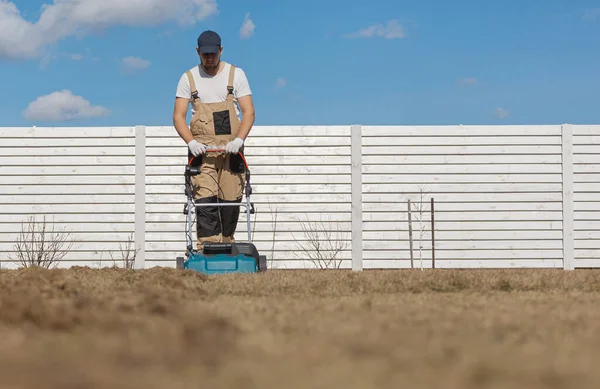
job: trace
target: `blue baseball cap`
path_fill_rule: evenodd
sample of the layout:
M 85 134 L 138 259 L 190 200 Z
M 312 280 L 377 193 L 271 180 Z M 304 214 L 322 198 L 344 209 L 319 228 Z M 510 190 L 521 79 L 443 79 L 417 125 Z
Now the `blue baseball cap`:
M 199 50 L 201 54 L 213 53 L 215 54 L 219 52 L 221 45 L 221 39 L 219 35 L 215 32 L 210 30 L 208 30 L 201 33 L 198 38 L 197 43 Z

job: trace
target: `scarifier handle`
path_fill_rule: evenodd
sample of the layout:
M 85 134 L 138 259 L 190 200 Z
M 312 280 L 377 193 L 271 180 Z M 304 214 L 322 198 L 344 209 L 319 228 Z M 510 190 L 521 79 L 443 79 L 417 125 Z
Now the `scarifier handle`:
M 186 173 L 190 175 L 196 175 L 200 174 L 200 172 L 199 167 L 191 167 L 191 165 L 195 157 L 193 155 L 188 162 L 187 168 L 186 169 Z M 226 152 L 225 148 L 207 148 L 206 153 L 213 152 Z M 241 152 L 236 153 L 239 155 L 244 163 L 247 172 L 249 175 L 249 167 L 247 162 L 244 156 Z

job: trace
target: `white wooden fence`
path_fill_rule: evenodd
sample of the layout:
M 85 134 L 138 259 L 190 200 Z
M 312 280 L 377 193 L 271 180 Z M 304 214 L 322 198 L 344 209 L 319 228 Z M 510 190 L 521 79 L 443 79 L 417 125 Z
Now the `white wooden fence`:
M 319 243 L 320 251 L 340 248 L 341 267 L 357 269 L 411 267 L 411 248 L 414 267 L 434 265 L 439 268 L 542 267 L 558 268 L 595 267 L 600 266 L 600 126 L 580 125 L 538 125 L 532 126 L 258 126 L 253 129 L 246 148 L 257 213 L 252 216 L 253 238 L 260 252 L 267 255 L 271 268 L 311 268 L 320 265 L 309 259 L 315 252 L 311 243 Z M 68 230 L 75 243 L 60 265 L 109 266 L 120 264 L 121 252 L 130 237 L 139 251 L 136 258 L 138 267 L 172 266 L 185 249 L 185 224 L 183 183 L 187 149 L 171 126 L 130 127 L 0 128 L 0 265 L 13 268 L 14 247 L 23 223 L 31 214 L 54 223 L 55 228 Z M 246 218 L 242 213 L 236 237 L 246 239 Z M 412 244 L 409 238 L 408 201 L 411 200 Z M 434 243 L 431 234 L 431 198 L 434 206 Z M 315 235 L 302 227 L 316 228 Z

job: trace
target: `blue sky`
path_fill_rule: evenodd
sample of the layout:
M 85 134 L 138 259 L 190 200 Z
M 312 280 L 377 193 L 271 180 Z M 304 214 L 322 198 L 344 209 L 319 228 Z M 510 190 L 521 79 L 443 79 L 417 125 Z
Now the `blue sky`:
M 244 68 L 253 91 L 258 125 L 318 125 L 347 124 L 381 125 L 472 124 L 523 124 L 600 123 L 600 2 L 588 0 L 431 1 L 375 0 L 367 2 L 351 0 L 256 1 L 190 0 L 148 0 L 144 1 L 48 0 L 46 9 L 36 0 L 11 2 L 0 0 L 0 126 L 71 126 L 170 125 L 176 84 L 182 73 L 199 62 L 195 50 L 196 36 L 205 29 L 214 29 L 223 37 L 223 59 Z

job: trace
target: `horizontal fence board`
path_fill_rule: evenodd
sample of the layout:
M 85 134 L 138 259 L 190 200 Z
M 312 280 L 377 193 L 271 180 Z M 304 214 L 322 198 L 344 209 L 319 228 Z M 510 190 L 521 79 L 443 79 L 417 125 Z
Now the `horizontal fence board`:
M 105 156 L 101 155 L 97 156 L 93 155 L 75 156 L 49 155 L 45 156 L 12 156 L 8 158 L 2 158 L 2 166 L 24 166 L 29 168 L 33 171 L 38 167 L 42 167 L 47 168 L 51 166 L 89 166 L 87 165 L 96 166 L 102 165 L 109 166 L 134 166 L 135 160 L 133 156 Z M 176 163 L 181 164 L 185 167 L 185 158 L 181 158 Z
M 418 155 L 396 155 L 392 158 L 388 155 L 366 155 L 362 157 L 362 165 L 393 165 L 399 168 L 407 164 L 428 164 L 432 165 L 455 164 L 506 164 L 508 156 L 500 154 L 482 155 L 472 154 L 474 155 L 462 154 L 446 155 L 442 154 L 434 155 Z M 510 161 L 514 163 L 527 164 L 561 164 L 561 154 L 514 154 L 510 156 Z M 585 155 L 586 158 L 576 158 L 575 162 L 584 162 L 584 160 L 593 160 L 595 156 Z M 342 160 L 341 163 L 348 163 L 350 162 Z
M 54 232 L 59 233 L 75 243 L 82 242 L 93 242 L 97 243 L 106 242 L 121 242 L 124 246 L 131 239 L 133 239 L 133 231 L 111 232 L 89 232 L 78 230 L 68 231 L 68 235 L 63 232 L 62 229 L 55 229 Z M 0 232 L 0 241 L 4 244 L 9 244 L 12 246 L 18 240 L 23 241 L 28 235 L 20 236 L 19 234 L 12 232 Z M 51 232 L 51 229 L 47 230 Z
M 518 146 L 529 145 L 561 145 L 562 142 L 560 134 L 545 136 L 528 135 L 514 136 L 509 135 L 501 136 L 486 135 L 474 136 L 457 136 L 453 133 L 444 133 L 440 135 L 420 136 L 420 133 L 408 136 L 402 133 L 382 137 L 377 137 L 365 135 L 362 140 L 362 146 L 423 146 L 432 147 L 452 145 L 453 146 L 485 146 L 489 145 L 498 146 L 510 146 L 514 145 Z
M 591 183 L 596 183 L 600 182 L 600 165 L 598 165 L 596 171 L 597 172 L 589 173 L 575 173 L 574 176 L 574 183 L 578 184 Z
M 457 222 L 495 223 L 499 226 L 507 222 L 539 222 L 562 221 L 562 211 L 521 211 L 469 212 L 462 212 L 440 211 L 439 207 L 435 207 L 434 217 L 436 226 L 440 223 Z M 400 212 L 382 212 L 368 212 L 363 215 L 363 220 L 381 222 L 402 220 L 404 222 L 408 221 L 408 211 Z M 424 203 L 424 208 L 420 213 L 413 203 L 413 208 L 411 212 L 412 221 L 421 220 L 429 222 L 431 219 L 431 213 L 429 203 Z
M 135 199 L 133 193 L 129 194 L 108 194 L 104 193 L 82 194 L 71 194 L 67 195 L 63 194 L 41 193 L 28 193 L 22 191 L 14 194 L 0 194 L 0 203 L 9 204 L 31 204 L 35 203 L 40 204 L 87 204 L 90 211 L 93 211 L 94 205 L 102 203 L 128 203 L 133 204 Z
M 101 194 L 131 194 L 135 193 L 135 187 L 133 183 L 129 184 L 115 183 L 109 185 L 103 184 L 78 184 L 68 183 L 70 184 L 54 185 L 50 184 L 46 185 L 0 185 L 0 196 L 5 195 L 20 195 L 35 194 L 41 197 L 47 194 L 56 195 Z M 161 186 L 154 186 L 169 192 L 175 192 L 174 187 L 165 189 Z
M 482 258 L 497 259 L 562 259 L 562 250 L 558 249 L 553 250 L 535 249 L 491 249 L 487 250 L 483 249 L 476 250 L 438 249 L 437 246 L 435 254 L 436 260 L 451 259 L 478 259 Z M 410 259 L 410 255 L 409 250 L 394 250 L 378 251 L 374 250 L 372 251 L 366 251 L 364 258 L 366 260 L 378 259 L 401 260 Z M 431 259 L 431 249 L 423 250 L 423 259 Z M 414 258 L 419 259 L 419 250 L 417 246 L 413 251 Z
M 574 232 L 575 241 L 575 245 L 582 244 L 586 241 L 596 241 L 597 247 L 600 248 L 600 231 L 598 230 L 580 230 L 576 229 Z
M 119 175 L 135 175 L 135 167 L 132 160 L 131 165 L 121 165 L 117 166 L 109 165 L 85 165 L 79 166 L 75 165 L 53 166 L 0 166 L 0 176 L 2 180 L 7 176 L 41 177 L 64 176 L 88 176 Z M 181 172 L 184 170 L 179 168 Z
M 529 126 L 515 125 L 505 125 L 499 126 L 489 125 L 451 125 L 429 126 L 402 126 L 388 125 L 384 126 L 362 125 L 362 137 L 400 137 L 429 136 L 436 137 L 445 136 L 466 137 L 483 136 L 487 137 L 492 136 L 497 136 L 501 137 L 506 136 L 560 136 L 562 132 L 560 125 L 533 125 Z
M 135 146 L 104 146 L 98 145 L 93 147 L 86 146 L 84 147 L 23 147 L 19 148 L 13 147 L 0 147 L 0 158 L 28 156 L 30 157 L 39 156 L 37 157 L 59 155 L 66 157 L 79 156 L 129 156 L 133 157 L 135 154 Z
M 596 250 L 596 251 L 600 250 L 600 238 L 593 238 L 587 239 L 581 238 L 576 240 L 574 245 L 575 249 L 589 249 Z M 591 232 L 595 232 L 597 231 L 593 231 Z
M 573 136 L 573 142 L 574 146 L 585 145 L 583 146 L 594 145 L 600 145 L 600 134 L 598 135 L 577 135 L 577 134 Z
M 581 268 L 596 268 L 600 267 L 600 258 L 596 257 L 597 258 L 577 258 L 576 261 L 576 267 Z
M 448 202 L 452 201 L 461 202 L 505 202 L 536 203 L 541 201 L 548 202 L 560 202 L 562 199 L 562 193 L 556 192 L 539 191 L 529 192 L 514 192 L 503 190 L 495 192 L 488 192 L 484 191 L 478 192 L 470 192 L 466 191 L 443 193 L 439 192 L 435 193 L 420 192 L 415 184 L 410 192 L 398 193 L 383 192 L 375 193 L 363 193 L 363 202 L 368 203 L 396 203 L 400 201 L 405 202 L 410 198 L 413 202 L 421 199 L 421 193 L 424 197 L 424 201 L 428 201 L 429 197 L 434 197 L 436 202 L 439 201 Z M 594 201 L 593 197 L 586 193 L 575 193 L 576 200 L 579 195 L 580 201 Z
M 68 202 L 55 204 L 34 203 L 28 204 L 22 204 L 4 203 L 0 202 L 0 215 L 25 215 L 34 214 L 42 216 L 47 215 L 47 217 L 65 214 L 73 215 L 72 217 L 82 220 L 88 215 L 99 215 L 101 218 L 103 215 L 133 213 L 135 210 L 133 203 L 96 203 L 90 202 L 77 204 Z
M 600 125 L 574 125 L 572 126 L 573 130 L 573 133 L 574 137 L 591 135 L 600 136 Z
M 458 239 L 450 240 L 442 240 L 436 239 L 435 246 L 436 252 L 440 249 L 467 250 L 496 249 L 533 249 L 537 250 L 546 249 L 562 249 L 562 243 L 561 239 L 495 239 L 490 239 L 490 234 L 486 234 L 487 239 L 473 240 Z M 373 250 L 377 251 L 394 250 L 408 250 L 409 246 L 408 236 L 407 234 L 404 241 L 394 240 L 383 240 L 379 239 L 371 240 L 365 240 L 363 246 L 364 251 Z M 431 244 L 428 236 L 423 242 L 424 248 L 430 248 Z
M 573 200 L 574 198 L 575 203 L 580 202 L 594 202 L 598 200 L 600 195 L 596 192 L 580 192 L 576 191 L 573 195 Z
M 55 137 L 51 138 L 33 137 L 2 138 L 0 149 L 7 148 L 16 148 L 21 152 L 29 152 L 25 149 L 31 149 L 35 151 L 46 149 L 58 151 L 58 148 L 84 148 L 88 147 L 95 148 L 116 147 L 129 149 L 135 145 L 135 136 L 123 137 L 108 137 L 100 136 L 102 134 L 97 134 L 98 136 L 82 137 Z
M 363 146 L 363 156 L 407 155 L 416 155 L 420 156 L 439 155 L 445 155 L 449 156 L 454 155 L 482 155 L 486 156 L 493 155 L 530 155 L 534 154 L 549 155 L 560 155 L 561 151 L 561 145 L 544 145 L 540 146 L 532 145 L 512 145 L 508 146 L 490 145 L 480 146 L 482 145 L 439 145 L 431 146 L 427 145 L 417 146 L 393 146 L 384 144 L 376 146 Z
M 576 153 L 573 157 L 574 164 L 594 164 L 597 170 L 597 165 L 600 164 L 600 154 L 595 153 L 589 154 Z
M 558 183 L 514 183 L 510 182 L 502 183 L 484 183 L 476 182 L 455 184 L 435 183 L 425 181 L 420 183 L 410 184 L 381 183 L 363 184 L 363 191 L 366 193 L 419 193 L 423 192 L 424 194 L 433 193 L 478 193 L 476 192 L 491 193 L 508 192 L 512 193 L 525 192 L 562 192 L 562 184 Z M 348 189 L 344 186 L 336 186 L 337 191 L 342 192 Z M 314 186 L 315 191 L 319 189 L 324 192 L 325 188 Z M 262 190 L 265 191 L 273 190 L 270 187 Z M 289 190 L 294 192 L 294 189 Z
M 84 253 L 107 252 L 105 253 L 112 252 L 114 257 L 114 252 L 121 252 L 126 245 L 122 242 L 109 241 L 105 242 L 85 241 L 73 241 L 72 244 L 66 243 L 61 247 L 66 250 L 71 244 L 71 248 L 69 251 L 69 255 L 71 251 L 76 252 Z M 0 252 L 9 253 L 17 253 L 14 249 L 14 243 L 4 242 L 0 242 Z
M 54 227 L 55 231 L 59 231 L 73 232 L 77 231 L 84 232 L 125 232 L 130 233 L 134 231 L 134 221 L 121 221 L 119 220 L 111 221 L 111 217 L 101 218 L 97 218 L 98 221 L 90 220 L 81 221 L 81 218 L 73 217 L 60 217 L 58 214 L 54 219 L 55 226 Z M 22 230 L 26 231 L 29 225 L 28 218 L 25 214 L 22 218 L 14 218 L 10 221 L 0 222 L 0 233 L 14 233 L 16 237 Z M 42 220 L 39 216 L 36 220 L 36 231 L 40 228 Z M 47 219 L 47 225 L 53 220 Z M 110 215 L 114 217 L 117 215 Z M 129 217 L 133 220 L 135 218 Z
M 506 231 L 499 230 L 500 234 L 495 232 L 491 233 L 485 230 L 472 229 L 450 230 L 438 231 L 436 228 L 435 241 L 436 248 L 439 242 L 465 239 L 476 240 L 483 239 L 493 241 L 519 240 L 523 238 L 513 233 L 514 240 L 501 233 Z M 363 231 L 363 238 L 364 242 L 374 242 L 378 241 L 385 242 L 405 242 L 408 244 L 410 238 L 408 225 L 404 226 L 400 225 L 393 229 L 387 229 L 385 230 L 376 228 Z M 418 222 L 413 224 L 413 240 L 427 245 L 431 245 L 431 238 L 430 229 L 428 223 L 423 225 L 423 233 L 421 236 L 421 229 Z M 554 229 L 535 231 L 528 231 L 528 237 L 522 239 L 527 240 L 536 240 L 536 234 L 540 235 L 542 233 L 550 231 L 557 231 Z M 472 237 L 468 238 L 463 236 L 475 234 L 476 232 L 480 235 L 479 239 Z M 547 235 L 543 238 L 548 239 Z M 559 237 L 554 239 L 560 240 Z
M 110 138 L 128 138 L 135 137 L 135 127 L 0 127 L 0 138 L 26 139 L 33 138 L 41 139 L 50 138 L 69 138 L 73 139 L 78 138 L 86 138 L 84 139 L 97 138 L 101 139 Z
M 373 174 L 381 175 L 385 174 L 406 175 L 429 174 L 462 174 L 467 175 L 474 174 L 510 174 L 514 175 L 527 174 L 532 174 L 536 175 L 543 174 L 562 174 L 562 168 L 560 163 L 546 164 L 529 164 L 509 163 L 505 163 L 489 164 L 491 163 L 471 164 L 455 164 L 445 163 L 428 165 L 408 164 L 372 165 L 367 164 L 362 166 L 363 177 L 366 178 Z
M 477 217 L 470 214 L 476 214 L 479 212 L 491 212 L 491 214 L 495 214 L 514 211 L 561 211 L 562 216 L 562 205 L 561 201 L 546 202 L 524 201 L 526 202 L 494 201 L 487 202 L 485 201 L 439 201 L 437 195 L 434 198 L 435 215 L 442 215 L 447 212 L 454 212 L 467 213 L 465 217 L 470 218 Z M 407 213 L 408 209 L 407 198 L 403 201 L 382 203 L 378 202 L 362 202 L 363 217 L 372 213 L 400 212 Z M 595 203 L 591 202 L 579 202 L 579 209 L 593 208 Z M 412 199 L 412 209 L 415 210 L 415 203 L 419 203 L 420 199 Z M 429 205 L 430 197 L 426 197 L 423 202 Z
M 516 173 L 506 174 L 428 174 L 414 174 L 398 173 L 376 174 L 363 174 L 362 182 L 366 184 L 413 184 L 422 185 L 428 183 L 441 183 L 448 184 L 461 183 L 478 184 L 501 183 L 553 183 L 562 184 L 562 174 L 545 174 L 541 173 L 533 174 L 520 174 Z
M 600 196 L 600 182 L 575 182 L 573 186 L 575 192 L 580 193 L 592 193 L 599 194 Z
M 45 192 L 44 187 L 48 185 L 107 185 L 124 184 L 133 185 L 135 182 L 135 176 L 130 174 L 115 174 L 109 173 L 102 175 L 17 175 L 9 175 L 5 176 L 0 173 L 0 186 L 11 186 L 15 185 L 26 186 L 35 186 L 39 192 Z
M 576 258 L 581 259 L 600 259 L 600 254 L 597 249 L 579 249 L 579 248 L 575 250 L 575 252 Z

